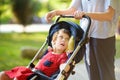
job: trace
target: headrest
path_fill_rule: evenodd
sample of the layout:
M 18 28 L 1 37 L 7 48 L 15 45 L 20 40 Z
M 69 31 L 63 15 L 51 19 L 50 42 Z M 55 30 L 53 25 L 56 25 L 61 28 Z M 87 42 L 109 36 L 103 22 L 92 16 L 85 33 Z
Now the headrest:
M 81 40 L 81 39 L 83 36 L 84 31 L 82 29 L 78 24 L 71 22 L 63 21 L 59 21 L 61 22 L 58 22 L 52 25 L 49 31 L 48 40 L 48 46 L 51 46 L 51 42 L 53 34 L 60 29 L 64 28 L 65 29 L 69 30 L 72 36 L 74 37 L 75 41 L 75 42 Z

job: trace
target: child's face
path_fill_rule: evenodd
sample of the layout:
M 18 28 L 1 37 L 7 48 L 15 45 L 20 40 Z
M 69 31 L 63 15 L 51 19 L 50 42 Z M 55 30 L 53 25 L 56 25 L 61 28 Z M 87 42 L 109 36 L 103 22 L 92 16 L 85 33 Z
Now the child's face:
M 67 34 L 62 31 L 61 30 L 57 36 L 55 43 L 55 46 L 54 44 L 56 51 L 58 51 L 56 50 L 63 52 L 65 51 L 68 46 L 69 38 L 70 38 L 68 34 Z

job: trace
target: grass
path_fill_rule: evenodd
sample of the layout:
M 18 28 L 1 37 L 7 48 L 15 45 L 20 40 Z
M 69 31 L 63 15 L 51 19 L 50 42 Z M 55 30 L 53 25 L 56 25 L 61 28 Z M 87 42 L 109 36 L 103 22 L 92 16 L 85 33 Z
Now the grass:
M 24 65 L 24 66 L 28 65 L 28 63 L 32 60 L 28 59 L 23 59 L 21 56 L 21 48 L 23 47 L 27 47 L 25 46 L 31 47 L 40 48 L 42 44 L 46 38 L 47 34 L 47 32 L 43 32 L 39 33 L 29 33 L 25 34 L 19 33 L 3 33 L 5 34 L 0 33 L 0 57 L 1 55 L 0 60 L 0 71 L 2 70 L 6 70 L 16 66 L 22 65 L 20 66 Z
M 120 35 L 117 35 L 116 38 L 116 58 L 120 58 Z
M 21 56 L 21 48 L 24 47 L 28 46 L 31 47 L 40 48 L 43 43 L 45 40 L 48 34 L 47 32 L 41 32 L 39 33 L 25 33 L 27 34 L 19 33 L 0 33 L 0 71 L 5 70 L 7 70 L 12 68 L 16 66 L 27 66 L 28 64 L 31 60 L 32 59 L 25 59 L 24 57 L 24 60 Z M 120 36 L 117 36 L 116 45 L 116 58 L 120 58 Z

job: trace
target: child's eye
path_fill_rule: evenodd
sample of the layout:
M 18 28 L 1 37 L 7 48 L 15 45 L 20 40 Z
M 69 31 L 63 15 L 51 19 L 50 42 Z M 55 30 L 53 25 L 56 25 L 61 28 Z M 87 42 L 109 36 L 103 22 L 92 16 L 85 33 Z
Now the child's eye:
M 66 41 L 69 41 L 69 38 L 65 38 Z
M 63 39 L 63 36 L 58 36 L 59 39 Z
M 62 39 L 63 39 L 63 36 L 58 36 Z
M 70 39 L 68 38 L 66 38 L 62 36 L 58 36 L 59 39 L 63 39 L 67 41 Z

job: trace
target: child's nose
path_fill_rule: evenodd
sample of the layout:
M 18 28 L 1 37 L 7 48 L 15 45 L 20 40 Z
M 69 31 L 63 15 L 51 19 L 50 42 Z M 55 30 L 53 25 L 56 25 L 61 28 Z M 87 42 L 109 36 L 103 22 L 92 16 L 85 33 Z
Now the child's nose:
M 66 41 L 65 37 L 64 39 L 63 37 L 62 41 Z

